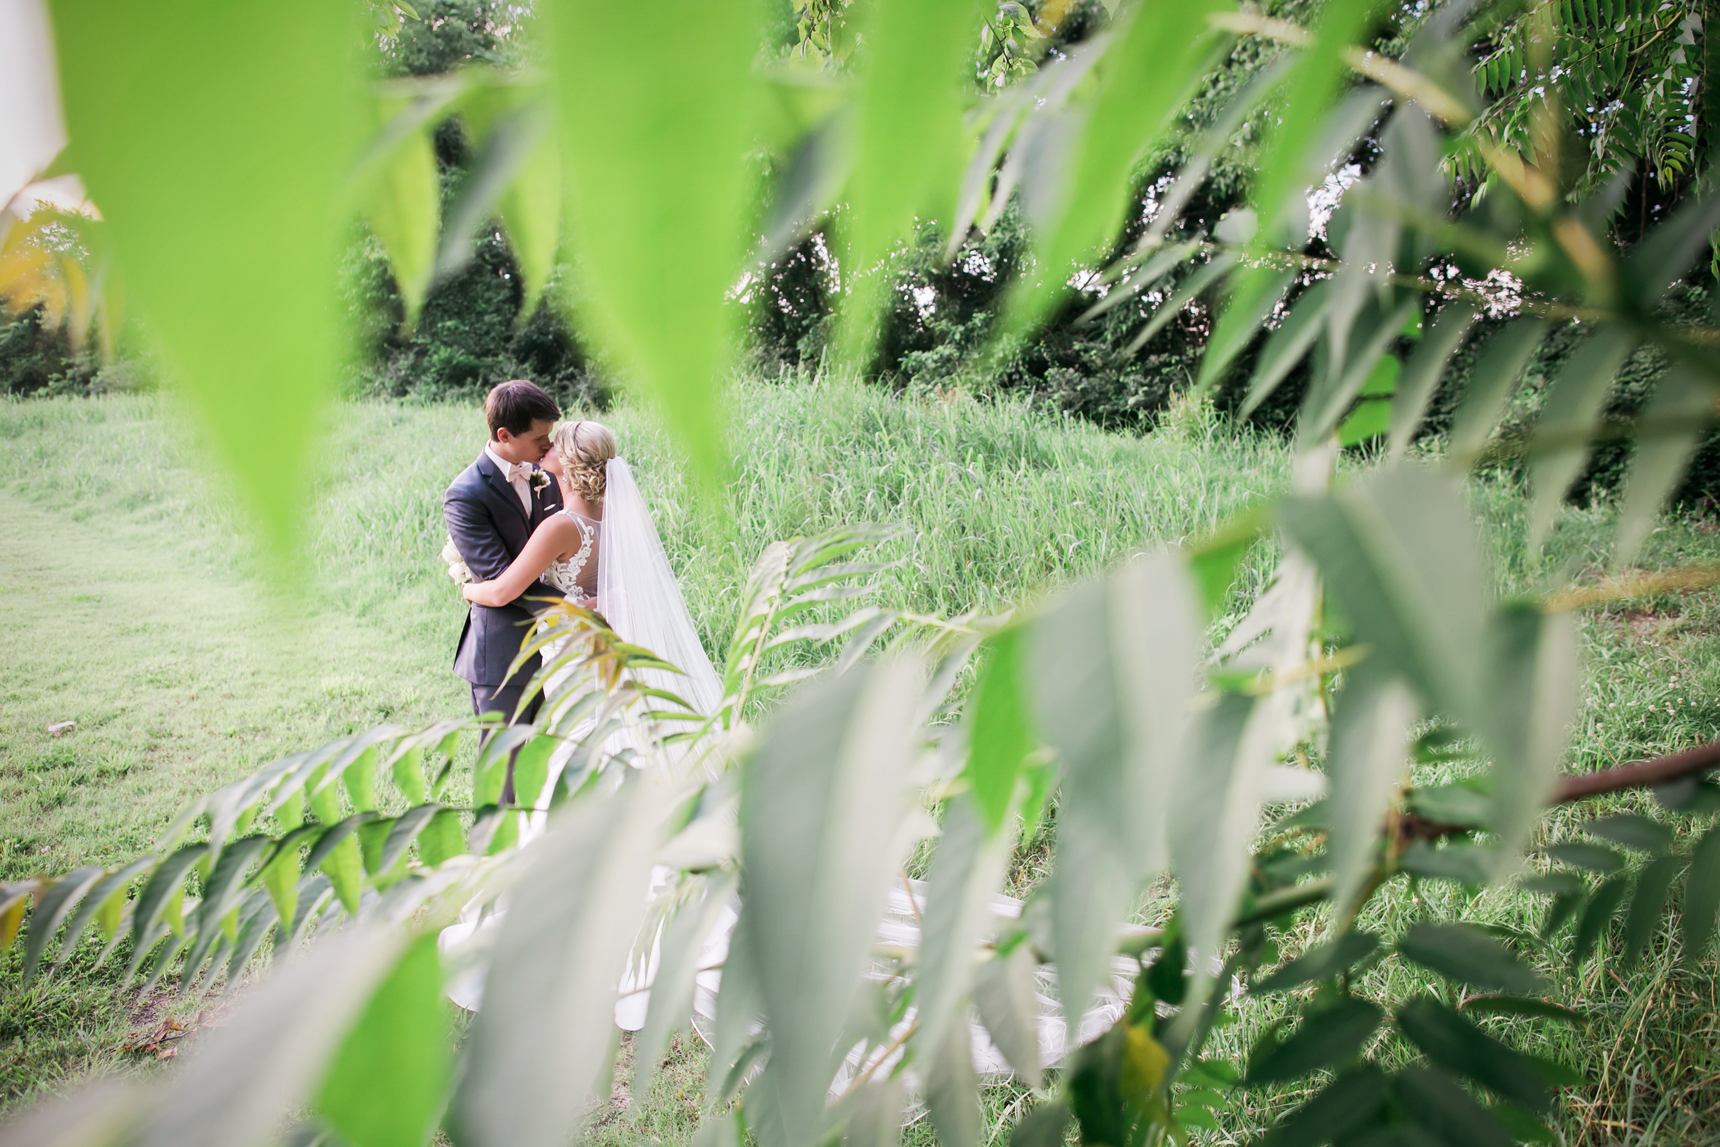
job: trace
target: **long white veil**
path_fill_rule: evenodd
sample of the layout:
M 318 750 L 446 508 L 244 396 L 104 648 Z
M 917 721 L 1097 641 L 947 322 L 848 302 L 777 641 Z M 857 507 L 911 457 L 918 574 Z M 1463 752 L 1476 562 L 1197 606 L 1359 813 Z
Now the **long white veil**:
M 607 461 L 598 563 L 597 608 L 621 640 L 645 648 L 684 671 L 685 677 L 653 672 L 649 685 L 666 689 L 687 700 L 702 715 L 711 715 L 721 698 L 721 685 L 696 631 L 677 580 L 669 564 L 654 522 L 626 461 L 618 456 Z

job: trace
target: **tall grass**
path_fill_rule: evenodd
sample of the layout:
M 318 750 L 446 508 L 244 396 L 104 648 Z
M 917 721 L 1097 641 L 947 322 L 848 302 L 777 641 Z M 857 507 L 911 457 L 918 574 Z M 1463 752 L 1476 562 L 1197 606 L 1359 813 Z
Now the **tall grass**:
M 287 750 L 384 720 L 417 721 L 463 711 L 466 687 L 451 674 L 451 650 L 465 611 L 439 563 L 441 490 L 480 451 L 485 429 L 475 406 L 368 403 L 337 406 L 306 508 L 306 545 L 294 560 L 258 549 L 240 504 L 170 397 L 129 397 L 0 404 L 0 877 L 116 860 L 140 850 L 184 801 Z M 1111 434 L 1015 403 L 891 395 L 837 381 L 739 382 L 730 393 L 734 462 L 727 484 L 711 498 L 690 490 L 655 418 L 635 407 L 577 414 L 609 422 L 638 473 L 712 655 L 723 655 L 737 587 L 767 542 L 860 520 L 904 525 L 878 592 L 883 604 L 924 612 L 998 614 L 1146 546 L 1197 538 L 1255 499 L 1285 489 L 1288 457 L 1278 440 L 1224 429 L 1199 407 L 1185 407 L 1150 437 Z M 1692 1142 L 1720 1135 L 1714 964 L 1680 972 L 1664 936 L 1643 967 L 1624 975 L 1597 963 L 1572 976 L 1549 955 L 1542 961 L 1563 999 L 1595 1013 L 1594 1032 L 1554 1032 L 1541 1049 L 1585 1068 L 1597 1087 L 1572 1096 L 1562 1129 L 1571 1141 Z M 1720 726 L 1720 606 L 1706 593 L 1618 604 L 1583 619 L 1590 669 L 1572 767 L 1595 769 L 1713 739 Z M 0 1101 L 118 1062 L 144 1019 L 87 968 L 80 976 L 0 998 Z M 1545 556 L 1525 554 L 1523 493 L 1506 479 L 1472 485 L 1501 593 L 1528 593 L 1566 573 L 1604 564 L 1609 509 L 1568 509 Z M 1426 885 L 1381 899 L 1382 921 L 1426 913 L 1534 930 L 1538 904 L 1519 893 Z M 683 1042 L 659 1095 L 629 1099 L 644 1122 L 607 1117 L 596 1130 L 601 1142 L 628 1142 L 634 1127 L 677 1143 L 690 1136 L 688 1089 L 701 1072 L 697 1044 Z M 1715 559 L 1720 543 L 1711 520 L 1670 519 L 1652 539 L 1643 562 L 1657 566 Z M 1219 1142 L 1240 1141 L 1267 1124 L 1285 1095 L 1239 1097 L 1225 1113 Z M 1219 1041 L 1238 1051 L 1275 1015 L 1273 1003 L 1250 1003 Z M 1216 633 L 1243 609 L 1274 557 L 1261 546 Z M 1016 1088 L 987 1092 L 994 1125 L 1025 1098 Z M 1438 988 L 1395 964 L 1375 971 L 1406 991 Z M 1567 836 L 1587 811 L 1564 810 L 1548 819 L 1548 833 Z M 79 724 L 56 739 L 44 727 L 68 718 Z

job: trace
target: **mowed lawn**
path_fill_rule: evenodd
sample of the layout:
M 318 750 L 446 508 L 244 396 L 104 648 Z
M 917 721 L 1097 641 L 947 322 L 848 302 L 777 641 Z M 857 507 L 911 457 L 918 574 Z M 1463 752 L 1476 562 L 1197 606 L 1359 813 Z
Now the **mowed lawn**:
M 384 721 L 410 725 L 465 711 L 466 689 L 449 668 L 463 609 L 439 562 L 441 489 L 481 448 L 484 426 L 476 405 L 342 404 L 333 410 L 300 548 L 291 555 L 269 553 L 248 526 L 246 507 L 200 443 L 194 422 L 167 396 L 0 404 L 0 878 L 117 862 L 140 852 L 187 801 L 286 752 Z M 1227 433 L 1195 410 L 1148 437 L 1111 434 L 1011 404 L 905 398 L 834 383 L 740 384 L 732 394 L 734 465 L 724 489 L 704 498 L 688 488 L 654 419 L 631 407 L 604 414 L 639 473 L 707 644 L 720 657 L 745 569 L 768 541 L 854 521 L 897 522 L 908 527 L 878 592 L 885 603 L 948 614 L 1001 612 L 1144 546 L 1194 538 L 1286 482 L 1286 454 L 1273 438 Z M 1649 963 L 1626 975 L 1598 965 L 1562 981 L 1563 999 L 1596 1006 L 1596 1034 L 1551 1049 L 1581 1064 L 1598 1086 L 1573 1098 L 1564 1123 L 1573 1138 L 1601 1143 L 1653 1128 L 1644 1142 L 1686 1142 L 1720 1134 L 1720 1050 L 1713 964 L 1682 972 L 1659 949 Z M 1720 731 L 1720 605 L 1705 593 L 1618 604 L 1584 618 L 1591 682 L 1578 730 L 1575 767 L 1599 768 L 1713 739 Z M 93 1072 L 150 1062 L 149 1032 L 169 1014 L 189 1019 L 212 1001 L 136 1000 L 118 990 L 113 966 L 92 970 L 89 945 L 58 978 L 21 991 L 16 953 L 0 963 L 0 1106 Z M 1474 486 L 1504 592 L 1527 592 L 1562 572 L 1600 567 L 1611 518 L 1606 508 L 1566 511 L 1549 554 L 1532 564 L 1521 553 L 1523 497 L 1502 479 Z M 687 1141 L 695 1114 L 700 1059 L 696 1045 L 681 1044 L 656 1093 L 599 1130 L 604 1141 Z M 1643 563 L 1659 567 L 1720 559 L 1720 538 L 1709 518 L 1678 516 L 1653 537 Z M 1449 915 L 1533 927 L 1536 900 L 1500 889 L 1469 900 L 1455 890 L 1433 893 Z M 1231 621 L 1273 556 L 1259 552 L 1238 590 Z M 1226 1125 L 1259 1128 L 1270 1111 L 1240 1102 Z M 1012 1096 L 987 1096 L 1001 1115 Z

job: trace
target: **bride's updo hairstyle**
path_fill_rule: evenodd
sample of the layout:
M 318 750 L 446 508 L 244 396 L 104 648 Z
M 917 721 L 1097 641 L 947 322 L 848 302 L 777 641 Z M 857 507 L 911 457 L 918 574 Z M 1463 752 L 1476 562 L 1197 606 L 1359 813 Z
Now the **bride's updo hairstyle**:
M 602 501 L 606 487 L 606 463 L 618 453 L 616 439 L 608 427 L 598 422 L 576 420 L 563 423 L 555 432 L 553 440 L 567 480 L 573 490 L 588 501 L 598 503 Z

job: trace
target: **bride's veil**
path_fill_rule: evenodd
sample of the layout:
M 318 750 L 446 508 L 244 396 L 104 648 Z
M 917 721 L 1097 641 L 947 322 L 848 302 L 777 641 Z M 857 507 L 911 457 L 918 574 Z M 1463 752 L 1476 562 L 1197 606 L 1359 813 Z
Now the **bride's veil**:
M 648 684 L 667 689 L 688 701 L 702 716 L 712 714 L 721 698 L 721 684 L 700 642 L 676 578 L 668 562 L 656 528 L 627 462 L 618 456 L 607 461 L 599 553 L 596 607 L 623 641 L 645 648 L 682 670 L 685 676 L 666 675 Z

